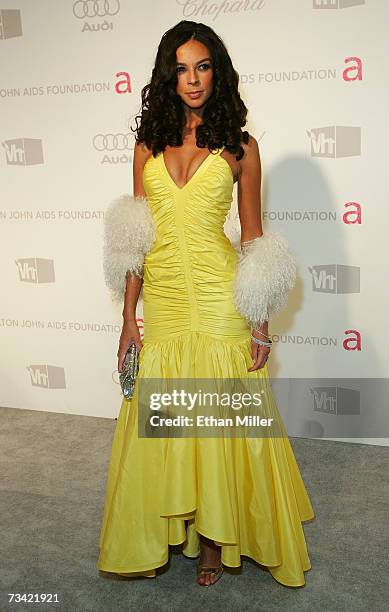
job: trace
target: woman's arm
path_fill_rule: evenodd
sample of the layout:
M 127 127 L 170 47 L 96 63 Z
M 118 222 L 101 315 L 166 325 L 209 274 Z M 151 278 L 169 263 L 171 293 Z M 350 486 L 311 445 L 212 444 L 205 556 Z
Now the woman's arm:
M 126 272 L 126 285 L 124 297 L 123 315 L 123 319 L 129 321 L 136 321 L 136 309 L 143 281 L 143 277 L 129 271 Z M 141 196 L 146 198 L 142 177 L 144 164 L 148 156 L 148 149 L 140 143 L 135 143 L 133 159 L 133 191 L 134 197 Z
M 234 288 L 234 297 L 237 308 L 252 326 L 252 336 L 267 342 L 269 316 L 283 309 L 286 303 L 287 293 L 295 284 L 297 267 L 295 259 L 284 236 L 278 233 L 263 232 L 261 222 L 261 165 L 257 140 L 250 136 L 248 143 L 242 145 L 246 153 L 240 163 L 241 171 L 238 186 L 238 205 L 241 227 L 241 248 Z M 270 347 L 258 345 L 253 339 L 252 353 L 256 363 L 249 371 L 263 366 L 268 356 Z
M 245 153 L 240 163 L 240 172 L 238 182 L 238 207 L 241 229 L 241 244 L 248 241 L 260 236 L 263 234 L 261 218 L 261 180 L 262 176 L 261 167 L 261 163 L 258 144 L 255 138 L 250 135 L 248 143 L 242 145 L 244 149 Z
M 134 341 L 139 353 L 141 351 L 143 344 L 141 340 L 138 326 L 136 320 L 136 309 L 143 282 L 143 275 L 137 274 L 135 271 L 127 270 L 123 309 L 123 325 L 117 354 L 118 360 L 118 371 L 121 372 L 124 359 L 129 346 Z M 146 198 L 142 177 L 144 164 L 147 157 L 147 149 L 143 148 L 140 144 L 136 143 L 134 148 L 133 167 L 133 188 L 134 198 L 140 196 Z
M 260 155 L 258 144 L 255 138 L 250 135 L 247 145 L 243 145 L 245 153 L 240 163 L 240 173 L 238 181 L 238 207 L 241 229 L 241 251 L 244 252 L 248 246 L 254 240 L 263 235 L 261 213 L 261 180 L 262 176 Z M 254 364 L 247 371 L 253 371 L 263 367 L 270 351 L 269 347 L 257 345 L 253 339 L 251 346 L 251 352 Z M 252 321 L 252 335 L 266 342 L 268 335 L 268 320 L 261 322 Z

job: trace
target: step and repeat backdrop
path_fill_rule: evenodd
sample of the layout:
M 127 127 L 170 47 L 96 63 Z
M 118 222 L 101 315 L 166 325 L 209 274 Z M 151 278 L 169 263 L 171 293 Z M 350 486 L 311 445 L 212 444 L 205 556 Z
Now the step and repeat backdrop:
M 388 297 L 386 266 L 388 243 L 385 215 L 384 184 L 387 180 L 388 104 L 387 72 L 389 3 L 382 0 L 61 0 L 0 0 L 0 42 L 1 294 L 0 318 L 1 406 L 116 418 L 122 401 L 117 369 L 117 351 L 122 322 L 121 306 L 112 301 L 104 281 L 102 262 L 103 217 L 108 204 L 121 193 L 132 193 L 133 128 L 141 103 L 141 89 L 150 79 L 158 45 L 164 32 L 183 19 L 206 23 L 223 39 L 240 78 L 240 93 L 249 111 L 246 129 L 258 139 L 262 164 L 262 210 L 264 230 L 284 233 L 298 260 L 298 279 L 285 310 L 270 321 L 273 346 L 269 367 L 280 410 L 290 435 L 342 439 L 387 445 L 389 436 L 388 387 L 388 346 L 386 328 Z M 239 232 L 236 183 L 233 204 L 225 226 L 227 232 Z M 143 338 L 142 298 L 137 307 L 138 324 Z

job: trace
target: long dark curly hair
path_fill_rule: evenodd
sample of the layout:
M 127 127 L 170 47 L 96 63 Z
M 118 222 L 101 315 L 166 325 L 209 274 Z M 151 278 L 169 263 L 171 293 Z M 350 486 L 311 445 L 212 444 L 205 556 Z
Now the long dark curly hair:
M 235 154 L 238 161 L 244 156 L 244 150 L 240 143 L 247 143 L 249 138 L 248 131 L 242 132 L 241 127 L 246 124 L 247 109 L 241 98 L 238 90 L 239 76 L 233 67 L 231 59 L 221 38 L 206 24 L 183 20 L 163 34 L 159 45 L 150 82 L 144 86 L 141 93 L 142 99 L 140 114 L 135 117 L 137 127 L 131 131 L 136 132 L 135 140 L 146 144 L 155 156 L 168 146 L 182 146 L 183 128 L 185 124 L 185 114 L 181 97 L 176 92 L 177 79 L 176 62 L 176 49 L 191 38 L 198 40 L 209 49 L 213 65 L 213 91 L 206 103 L 202 117 L 203 122 L 196 127 L 196 145 L 201 148 L 208 147 L 209 151 L 224 146 L 229 151 Z

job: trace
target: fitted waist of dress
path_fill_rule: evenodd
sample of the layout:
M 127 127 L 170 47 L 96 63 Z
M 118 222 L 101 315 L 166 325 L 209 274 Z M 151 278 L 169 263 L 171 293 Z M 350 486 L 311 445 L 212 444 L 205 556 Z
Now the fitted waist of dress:
M 207 249 L 204 240 L 200 246 L 197 242 L 194 249 L 189 242 L 164 243 L 163 240 L 157 241 L 153 249 L 145 258 L 143 284 L 144 339 L 161 339 L 167 335 L 179 335 L 186 332 L 197 331 L 220 338 L 235 339 L 247 337 L 248 325 L 246 321 L 235 308 L 233 297 L 233 285 L 236 271 L 237 253 L 226 238 L 227 243 L 220 239 L 217 244 Z

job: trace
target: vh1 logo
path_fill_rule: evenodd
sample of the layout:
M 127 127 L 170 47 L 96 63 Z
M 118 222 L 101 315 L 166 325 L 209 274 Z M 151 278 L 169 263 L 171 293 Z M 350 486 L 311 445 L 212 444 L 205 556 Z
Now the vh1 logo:
M 312 291 L 317 292 L 339 294 L 356 293 L 360 293 L 360 269 L 359 267 L 336 264 L 310 266 L 308 269 L 312 276 Z
M 313 411 L 337 415 L 360 415 L 360 394 L 357 390 L 334 386 L 335 387 L 314 387 L 310 389 L 313 399 Z
M 0 39 L 7 39 L 19 36 L 22 36 L 21 14 L 19 9 L 0 9 Z
M 45 364 L 34 364 L 27 367 L 28 373 L 29 371 L 32 386 L 50 389 L 65 389 L 66 387 L 64 368 L 60 367 L 52 366 Z
M 11 165 L 26 166 L 40 164 L 44 164 L 43 155 L 43 151 L 42 140 L 38 139 L 18 138 L 19 139 L 8 140 L 3 142 L 2 145 L 5 151 L 7 165 Z
M 365 0 L 313 0 L 313 9 L 339 9 L 348 8 L 365 4 Z
M 361 128 L 350 126 L 326 126 L 328 127 L 314 128 L 307 130 L 307 134 L 310 139 L 311 145 L 311 156 L 325 158 L 338 158 L 356 156 L 361 155 Z
M 15 260 L 18 269 L 20 281 L 30 283 L 51 283 L 55 282 L 54 261 L 49 259 L 37 258 L 32 257 L 30 258 L 26 258 Z

